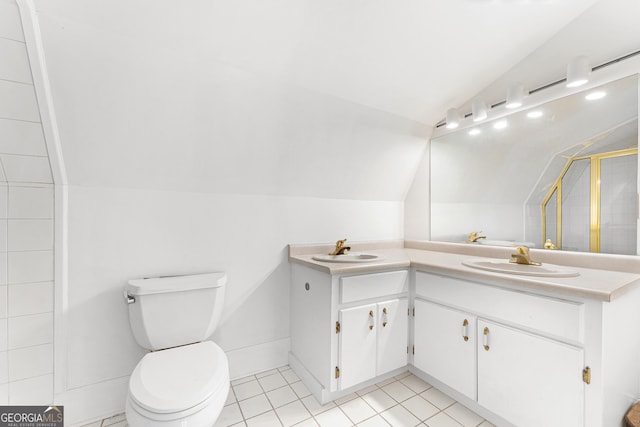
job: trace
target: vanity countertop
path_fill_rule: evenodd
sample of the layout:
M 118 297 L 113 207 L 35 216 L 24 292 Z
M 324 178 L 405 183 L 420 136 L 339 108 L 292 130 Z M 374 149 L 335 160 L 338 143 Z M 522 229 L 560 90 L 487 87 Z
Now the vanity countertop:
M 615 257 L 617 261 L 623 260 L 624 268 L 614 270 L 605 268 L 617 265 L 616 263 L 606 262 L 593 268 L 588 255 L 552 253 L 548 251 L 533 251 L 532 258 L 552 265 L 569 266 L 580 274 L 575 277 L 549 277 L 525 276 L 485 271 L 465 266 L 462 261 L 474 258 L 487 258 L 508 259 L 514 248 L 477 248 L 465 245 L 395 241 L 391 242 L 374 242 L 351 245 L 354 252 L 364 252 L 380 255 L 382 260 L 368 263 L 335 263 L 312 260 L 314 254 L 327 253 L 333 248 L 329 245 L 289 245 L 289 260 L 332 275 L 356 274 L 411 267 L 427 269 L 432 272 L 444 274 L 470 280 L 483 281 L 511 287 L 549 292 L 570 296 L 605 301 L 611 301 L 620 296 L 633 287 L 640 285 L 640 260 L 635 257 Z

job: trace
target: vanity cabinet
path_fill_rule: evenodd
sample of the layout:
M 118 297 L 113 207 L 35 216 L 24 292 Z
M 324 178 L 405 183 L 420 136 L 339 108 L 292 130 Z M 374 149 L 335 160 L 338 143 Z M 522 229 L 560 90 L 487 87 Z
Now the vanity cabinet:
M 584 426 L 584 384 L 582 374 L 584 362 L 583 334 L 584 308 L 580 302 L 530 294 L 418 271 L 416 275 L 416 290 L 414 332 L 414 367 L 466 397 L 510 423 L 520 427 L 555 426 Z
M 323 404 L 350 392 L 353 387 L 363 387 L 406 369 L 408 356 L 409 306 L 409 274 L 407 269 L 361 274 L 332 275 L 302 265 L 291 264 L 291 348 L 289 360 L 291 366 L 318 400 Z
M 414 355 L 413 363 L 415 367 L 429 374 L 472 399 L 476 400 L 476 319 L 474 315 L 420 299 L 415 299 L 415 332 L 413 349 Z
M 340 327 L 338 348 L 339 356 L 339 388 L 343 390 L 389 372 L 406 366 L 407 360 L 408 303 L 406 298 L 396 299 L 339 310 L 339 323 Z
M 507 326 L 485 320 L 478 320 L 477 334 L 478 338 L 478 403 L 489 410 L 519 426 L 583 426 L 584 383 L 581 376 L 584 366 L 583 349 Z

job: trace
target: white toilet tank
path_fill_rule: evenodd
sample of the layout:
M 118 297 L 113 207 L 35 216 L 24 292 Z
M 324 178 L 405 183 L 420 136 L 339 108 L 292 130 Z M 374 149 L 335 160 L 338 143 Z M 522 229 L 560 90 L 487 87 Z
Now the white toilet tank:
M 158 350 L 203 341 L 210 337 L 216 328 L 221 315 L 227 278 L 224 272 L 216 272 L 206 274 L 153 278 L 130 280 L 125 287 L 125 294 L 128 304 L 130 321 L 135 339 L 143 347 L 150 350 Z

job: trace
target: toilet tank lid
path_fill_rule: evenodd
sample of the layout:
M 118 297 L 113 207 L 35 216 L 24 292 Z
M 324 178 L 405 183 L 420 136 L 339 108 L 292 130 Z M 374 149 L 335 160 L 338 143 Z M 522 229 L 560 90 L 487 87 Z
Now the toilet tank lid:
M 224 272 L 214 272 L 210 273 L 189 275 L 148 278 L 129 280 L 125 287 L 126 293 L 133 296 L 142 295 L 163 293 L 210 288 L 216 288 L 226 285 L 227 277 Z

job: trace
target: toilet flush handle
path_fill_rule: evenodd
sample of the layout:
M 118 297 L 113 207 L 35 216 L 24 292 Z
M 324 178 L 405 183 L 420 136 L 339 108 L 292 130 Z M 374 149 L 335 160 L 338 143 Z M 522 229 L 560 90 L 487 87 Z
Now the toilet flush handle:
M 135 297 L 128 294 L 125 289 L 124 293 L 124 297 L 127 304 L 131 304 L 136 302 Z

